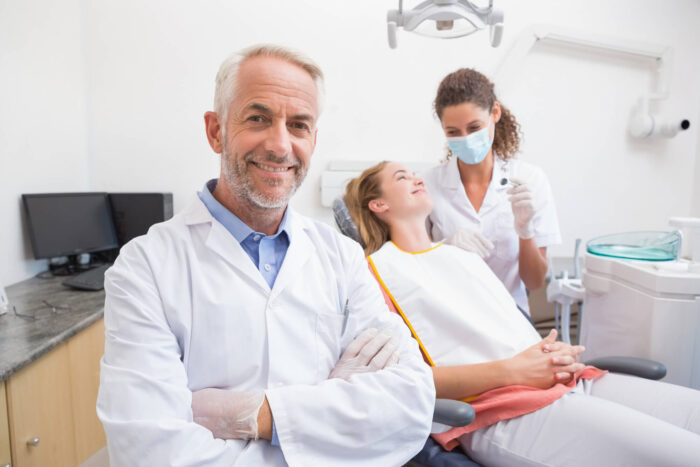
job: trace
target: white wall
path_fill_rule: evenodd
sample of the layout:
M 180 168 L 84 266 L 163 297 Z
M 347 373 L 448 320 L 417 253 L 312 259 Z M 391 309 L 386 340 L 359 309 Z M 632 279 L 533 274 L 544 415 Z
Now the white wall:
M 671 141 L 637 142 L 627 137 L 624 126 L 632 101 L 651 88 L 651 64 L 638 60 L 561 48 L 535 46 L 511 88 L 500 90 L 524 127 L 525 139 L 523 158 L 543 167 L 550 177 L 557 200 L 565 243 L 554 254 L 569 255 L 575 236 L 645 228 L 664 228 L 666 215 L 690 215 L 692 190 L 698 195 L 700 146 L 699 139 L 700 92 L 694 85 L 700 81 L 700 3 L 696 0 L 631 0 L 607 1 L 501 0 L 497 3 L 506 11 L 504 44 L 496 50 L 488 46 L 487 32 L 452 41 L 428 39 L 399 31 L 399 49 L 390 51 L 386 43 L 385 11 L 398 5 L 396 0 L 370 1 L 259 0 L 255 2 L 161 0 L 81 1 L 82 23 L 64 13 L 55 16 L 63 29 L 84 30 L 82 41 L 60 46 L 74 55 L 70 73 L 80 68 L 81 47 L 85 52 L 88 135 L 81 144 L 88 146 L 91 190 L 165 190 L 174 192 L 176 209 L 181 209 L 206 179 L 218 175 L 218 158 L 209 150 L 203 130 L 202 113 L 211 108 L 214 76 L 221 60 L 232 51 L 257 42 L 274 42 L 297 47 L 313 57 L 326 71 L 328 100 L 320 123 L 319 140 L 307 181 L 292 202 L 300 211 L 322 219 L 331 219 L 319 201 L 320 174 L 331 159 L 440 160 L 445 142 L 430 107 L 438 83 L 445 74 L 465 65 L 493 74 L 520 32 L 531 24 L 544 23 L 621 38 L 673 45 L 675 57 L 671 97 L 659 106 L 661 112 L 691 118 L 692 129 Z M 14 50 L 17 39 L 0 42 L 0 51 Z M 30 9 L 43 17 L 43 9 L 22 3 L 12 9 Z M 38 182 L 49 183 L 45 173 Z
M 696 147 L 696 155 L 695 172 L 694 183 L 693 204 L 692 208 L 691 215 L 695 217 L 700 217 L 700 131 L 696 129 L 697 140 Z M 694 122 L 695 126 L 700 125 L 700 113 L 698 113 L 697 120 Z
M 620 38 L 671 45 L 676 49 L 670 98 L 659 105 L 659 112 L 693 119 L 700 109 L 699 81 L 700 4 L 695 0 L 667 2 L 648 1 L 500 1 L 507 14 L 504 44 L 498 50 L 488 47 L 486 32 L 455 41 L 430 40 L 399 31 L 399 48 L 391 51 L 386 44 L 385 9 L 396 7 L 396 1 L 370 2 L 323 1 L 209 2 L 206 7 L 182 1 L 144 2 L 135 1 L 89 4 L 90 115 L 96 185 L 101 189 L 173 189 L 178 208 L 207 177 L 217 173 L 217 162 L 204 140 L 201 114 L 211 106 L 212 80 L 220 60 L 231 51 L 259 41 L 281 42 L 304 50 L 321 64 L 327 75 L 327 107 L 320 124 L 319 140 L 309 178 L 292 203 L 305 213 L 328 220 L 330 216 L 319 204 L 319 175 L 331 158 L 439 160 L 445 143 L 430 107 L 438 83 L 445 74 L 461 66 L 472 66 L 491 74 L 498 68 L 520 31 L 538 22 Z M 637 98 L 652 89 L 653 67 L 652 61 L 566 48 L 535 46 L 511 88 L 501 90 L 522 124 L 525 135 L 523 158 L 543 167 L 551 179 L 560 212 L 564 243 L 554 254 L 570 254 L 575 236 L 588 237 L 622 230 L 664 228 L 668 214 L 690 215 L 699 121 L 672 141 L 636 142 L 627 135 L 625 127 L 630 108 Z
M 55 2 L 44 0 L 0 0 L 0 263 L 0 284 L 10 284 L 30 276 L 46 268 L 45 261 L 34 261 L 21 217 L 20 194 L 59 191 L 79 191 L 89 189 L 88 168 L 86 104 L 81 11 L 79 0 Z

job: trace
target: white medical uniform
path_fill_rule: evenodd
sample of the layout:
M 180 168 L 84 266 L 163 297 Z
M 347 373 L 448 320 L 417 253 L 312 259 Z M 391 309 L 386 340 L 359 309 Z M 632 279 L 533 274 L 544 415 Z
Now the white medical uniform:
M 261 466 L 318 466 L 322 465 L 385 466 L 402 465 L 421 449 L 430 430 L 435 395 L 431 371 L 423 362 L 417 345 L 399 317 L 388 312 L 381 293 L 367 268 L 360 246 L 326 226 L 289 211 L 290 245 L 272 290 L 239 244 L 197 198 L 183 213 L 150 229 L 148 234 L 127 244 L 106 276 L 105 328 L 106 339 L 97 409 L 107 435 L 111 466 Z M 281 448 L 265 440 L 251 441 L 214 439 L 210 431 L 192 421 L 191 392 L 208 387 L 245 391 L 264 389 L 271 408 Z M 327 378 L 346 346 L 366 327 L 389 328 L 400 340 L 400 363 L 380 371 L 355 375 L 349 381 Z
M 562 242 L 559 229 L 555 206 L 548 179 L 542 170 L 528 163 L 515 159 L 505 161 L 498 157 L 494 157 L 493 174 L 484 199 L 478 213 L 474 208 L 467 196 L 459 175 L 457 157 L 452 157 L 447 162 L 428 170 L 423 176 L 426 185 L 434 202 L 433 211 L 429 217 L 432 240 L 439 241 L 450 236 L 460 229 L 477 230 L 494 243 L 495 248 L 485 261 L 496 275 L 505 285 L 519 306 L 525 311 L 529 311 L 525 287 L 519 275 L 519 238 L 514 228 L 514 219 L 507 192 L 510 186 L 500 184 L 503 178 L 509 179 L 514 176 L 523 179 L 532 189 L 534 193 L 536 213 L 532 221 L 535 234 L 534 239 L 537 247 L 547 247 Z

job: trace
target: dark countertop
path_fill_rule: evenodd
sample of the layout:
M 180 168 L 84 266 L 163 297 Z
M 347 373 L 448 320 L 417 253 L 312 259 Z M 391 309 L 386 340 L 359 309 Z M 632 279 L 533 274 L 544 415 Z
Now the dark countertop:
M 52 277 L 44 279 L 35 277 L 5 288 L 11 305 L 8 313 L 0 316 L 0 381 L 6 379 L 19 370 L 66 341 L 79 332 L 102 318 L 104 311 L 104 290 L 96 292 L 75 290 L 61 284 L 66 277 Z M 34 315 L 36 319 L 17 316 L 11 308 L 16 307 L 17 313 Z M 51 305 L 59 308 L 55 314 L 51 310 Z M 60 309 L 64 305 L 70 306 L 69 310 Z

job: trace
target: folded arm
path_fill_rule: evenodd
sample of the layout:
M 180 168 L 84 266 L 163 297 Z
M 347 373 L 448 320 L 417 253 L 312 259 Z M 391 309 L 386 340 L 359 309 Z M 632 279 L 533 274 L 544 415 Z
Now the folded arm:
M 106 281 L 105 322 L 106 334 L 105 351 L 101 364 L 100 387 L 96 409 L 105 429 L 112 465 L 194 465 L 203 466 L 234 465 L 246 444 L 242 441 L 221 441 L 213 438 L 209 430 L 193 422 L 191 408 L 191 393 L 187 386 L 188 379 L 182 360 L 181 348 L 167 321 L 147 263 L 139 260 L 135 248 L 125 248 L 116 264 L 108 271 Z
M 402 465 L 421 449 L 430 430 L 435 397 L 430 369 L 423 361 L 416 342 L 398 316 L 387 313 L 379 287 L 368 271 L 361 249 L 356 245 L 345 274 L 349 282 L 347 327 L 343 335 L 344 351 L 350 348 L 349 344 L 366 329 L 389 330 L 397 345 L 396 350 L 384 355 L 390 362 L 395 351 L 398 355 L 398 363 L 387 366 L 382 370 L 358 372 L 347 377 L 330 378 L 315 385 L 297 385 L 269 388 L 266 393 L 275 422 L 276 429 L 285 458 L 290 464 L 329 465 L 341 458 L 349 465 Z M 330 375 L 332 369 L 328 368 L 325 375 Z M 302 423 L 312 419 L 316 423 Z
M 194 392 L 192 396 L 192 407 L 194 421 L 210 430 L 215 438 L 226 439 L 263 439 L 272 440 L 273 416 L 264 391 L 241 391 L 211 388 L 206 388 Z M 398 339 L 392 337 L 390 332 L 384 331 L 380 333 L 376 328 L 369 328 L 361 333 L 347 348 L 336 365 L 330 373 L 329 378 L 339 378 L 349 381 L 354 375 L 377 371 L 398 363 Z

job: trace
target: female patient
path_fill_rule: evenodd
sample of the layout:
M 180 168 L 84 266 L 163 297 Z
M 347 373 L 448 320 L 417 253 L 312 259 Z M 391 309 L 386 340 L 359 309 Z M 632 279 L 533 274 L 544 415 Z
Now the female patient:
M 444 244 L 432 244 L 426 229 L 426 219 L 434 206 L 422 181 L 397 162 L 384 162 L 367 170 L 347 186 L 345 201 L 356 224 L 375 275 L 413 332 L 433 370 L 438 398 L 469 399 L 478 414 L 474 423 L 434 436 L 448 450 L 460 443 L 473 459 L 485 465 L 696 465 L 700 456 L 700 391 L 624 375 L 610 374 L 577 362 L 582 347 L 555 342 L 555 331 L 542 340 L 518 309 L 508 291 L 477 254 Z

